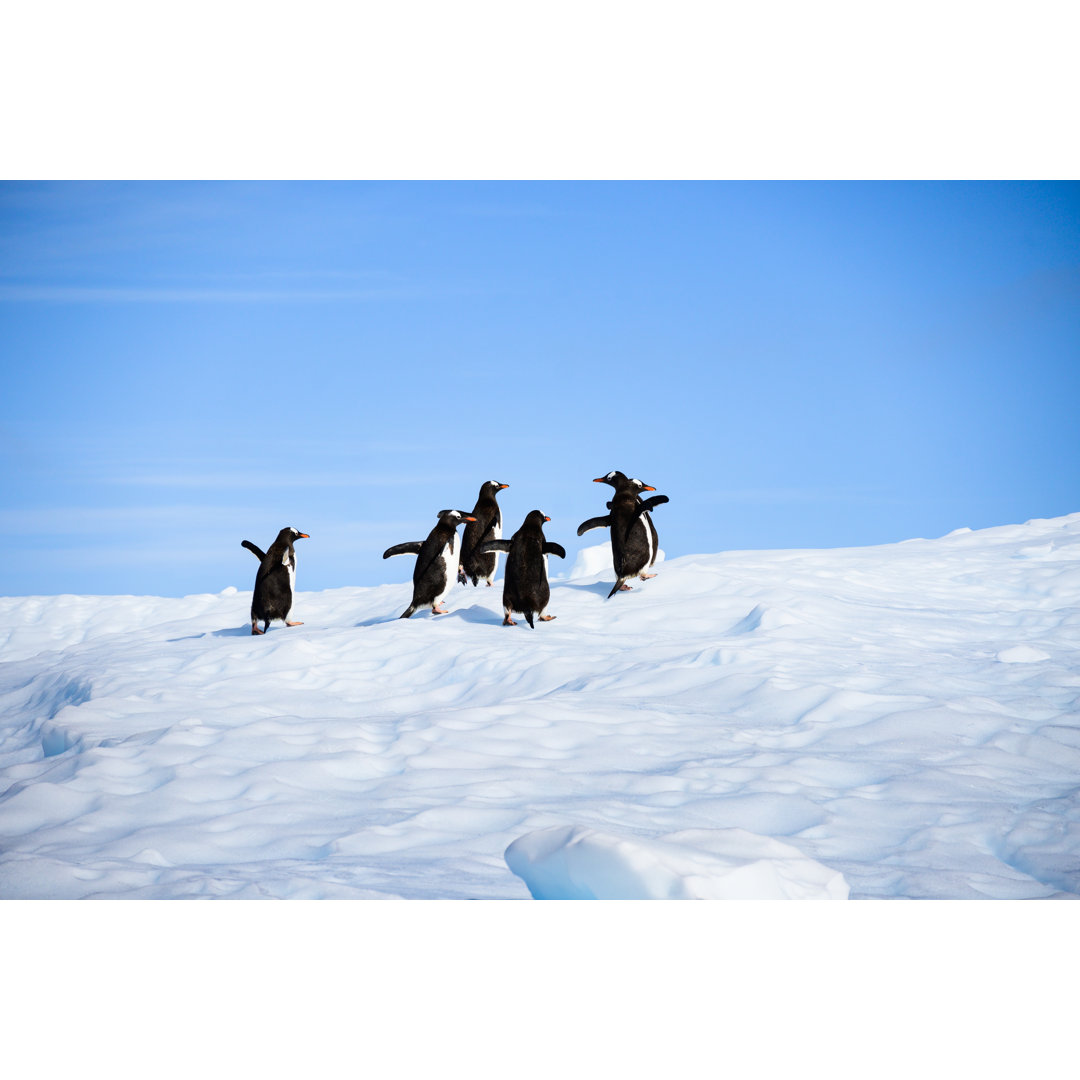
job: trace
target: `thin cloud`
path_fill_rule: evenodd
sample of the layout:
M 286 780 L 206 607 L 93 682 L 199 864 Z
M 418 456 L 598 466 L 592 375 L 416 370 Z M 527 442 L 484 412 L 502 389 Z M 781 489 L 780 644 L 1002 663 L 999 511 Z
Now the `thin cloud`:
M 74 286 L 32 286 L 0 285 L 0 302 L 105 303 L 298 303 L 365 302 L 422 298 L 424 294 L 417 289 L 389 288 L 312 290 L 118 287 Z
M 871 502 L 882 503 L 899 501 L 877 490 L 853 488 L 776 488 L 741 489 L 710 492 L 704 497 L 705 501 L 716 503 L 742 503 L 766 505 L 771 504 L 803 504 L 823 502 Z
M 341 474 L 328 474 L 314 469 L 310 472 L 292 474 L 258 472 L 244 473 L 199 472 L 195 473 L 135 473 L 100 477 L 101 482 L 129 486 L 143 485 L 157 487 L 214 489 L 253 488 L 281 488 L 285 487 L 308 488 L 387 487 L 425 484 L 432 479 L 430 475 L 405 477 L 401 476 L 372 476 L 359 469 L 354 472 Z

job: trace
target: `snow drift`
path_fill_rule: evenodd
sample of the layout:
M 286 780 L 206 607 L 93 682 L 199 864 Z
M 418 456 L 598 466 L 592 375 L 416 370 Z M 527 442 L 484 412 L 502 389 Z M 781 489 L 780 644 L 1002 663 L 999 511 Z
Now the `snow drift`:
M 849 890 L 841 875 L 805 857 L 793 846 L 741 830 L 690 830 L 655 841 L 633 841 L 578 827 L 545 829 L 516 840 L 505 852 L 509 868 L 525 881 L 534 899 L 847 899 Z

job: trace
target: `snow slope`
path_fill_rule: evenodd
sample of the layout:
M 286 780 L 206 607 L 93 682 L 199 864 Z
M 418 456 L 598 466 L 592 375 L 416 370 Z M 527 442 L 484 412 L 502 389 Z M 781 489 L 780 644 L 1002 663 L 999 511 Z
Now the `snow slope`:
M 301 593 L 294 614 L 305 626 L 249 636 L 247 591 L 182 598 L 53 596 L 0 600 L 0 897 L 301 897 L 756 896 L 1024 898 L 1077 896 L 1080 884 L 1080 513 L 1068 517 L 864 549 L 724 553 L 670 559 L 654 579 L 605 601 L 612 578 L 606 545 L 583 550 L 566 578 L 553 584 L 553 623 L 502 628 L 499 588 L 457 587 L 446 600 L 452 614 L 397 619 L 409 600 L 410 584 Z

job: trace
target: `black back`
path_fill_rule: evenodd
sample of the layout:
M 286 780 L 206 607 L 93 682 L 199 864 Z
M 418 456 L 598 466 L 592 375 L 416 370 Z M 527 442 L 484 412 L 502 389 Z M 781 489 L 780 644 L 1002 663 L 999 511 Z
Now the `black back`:
M 431 603 L 446 590 L 448 573 L 444 552 L 448 546 L 455 551 L 459 540 L 456 531 L 462 520 L 461 511 L 440 510 L 439 520 L 422 544 L 415 565 L 413 575 L 414 591 L 412 603 L 418 607 Z
M 481 553 L 477 550 L 482 543 L 495 537 L 496 526 L 501 529 L 502 519 L 501 510 L 496 500 L 497 492 L 509 486 L 495 481 L 489 481 L 481 486 L 476 504 L 472 512 L 475 522 L 467 523 L 462 536 L 459 579 L 463 584 L 469 578 L 476 587 L 480 578 L 489 579 L 495 571 L 498 556 L 495 552 Z
M 522 612 L 530 626 L 534 626 L 533 617 L 545 610 L 550 599 L 545 553 L 553 553 L 565 558 L 565 553 L 559 545 L 550 544 L 545 540 L 543 529 L 546 517 L 540 510 L 534 510 L 529 513 L 521 527 L 513 535 L 509 544 L 504 577 L 503 603 L 505 608 Z
M 251 610 L 251 619 L 266 622 L 275 619 L 286 619 L 293 605 L 293 578 L 296 566 L 294 540 L 303 535 L 293 527 L 282 528 L 275 540 L 261 560 L 254 585 Z M 256 550 L 254 545 L 248 544 L 249 549 Z
M 611 503 L 611 523 L 610 532 L 614 569 L 620 579 L 631 577 L 641 572 L 649 561 L 649 537 L 646 526 L 637 511 L 640 488 L 629 483 L 616 491 Z
M 417 557 L 413 573 L 413 596 L 410 604 L 401 617 L 408 618 L 421 607 L 434 604 L 449 588 L 452 571 L 446 556 L 447 547 L 452 554 L 458 550 L 456 528 L 472 515 L 457 510 L 441 510 L 438 516 L 438 522 L 423 542 L 412 542 L 393 546 L 384 552 L 383 559 L 399 554 L 415 553 Z

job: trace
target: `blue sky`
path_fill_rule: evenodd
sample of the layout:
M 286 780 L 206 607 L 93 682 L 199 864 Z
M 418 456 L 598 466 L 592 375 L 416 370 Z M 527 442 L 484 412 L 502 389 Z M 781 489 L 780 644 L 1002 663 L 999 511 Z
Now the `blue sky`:
M 118 593 L 173 595 L 250 587 L 256 564 L 240 540 L 266 545 L 284 524 L 312 534 L 299 549 L 302 590 L 409 580 L 409 560 L 380 560 L 387 545 L 424 537 L 442 507 L 470 508 L 487 478 L 512 485 L 500 498 L 511 529 L 534 507 L 553 517 L 547 533 L 572 552 L 602 535 L 574 536 L 577 523 L 602 511 L 606 490 L 589 481 L 613 468 L 641 477 L 672 499 L 655 516 L 667 556 L 735 549 L 869 545 L 1080 511 L 1080 183 L 0 183 L 0 455 L 1 594 Z

